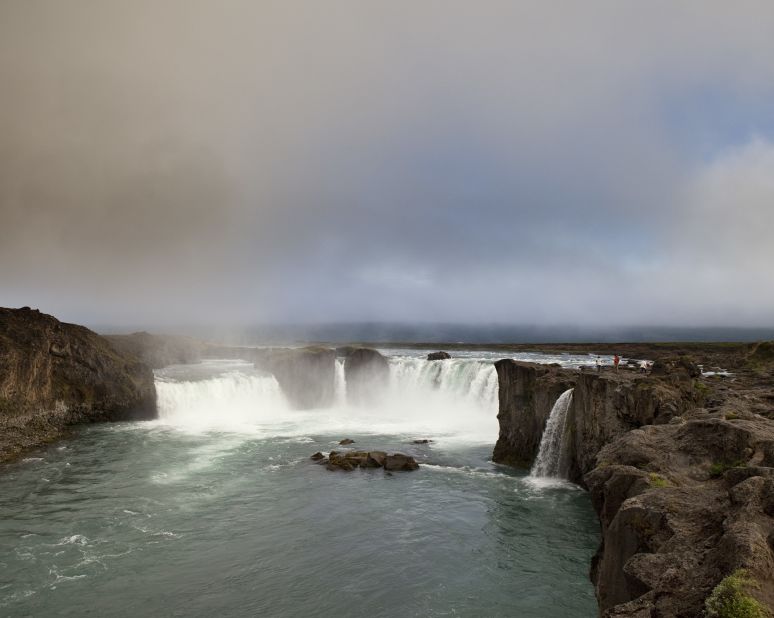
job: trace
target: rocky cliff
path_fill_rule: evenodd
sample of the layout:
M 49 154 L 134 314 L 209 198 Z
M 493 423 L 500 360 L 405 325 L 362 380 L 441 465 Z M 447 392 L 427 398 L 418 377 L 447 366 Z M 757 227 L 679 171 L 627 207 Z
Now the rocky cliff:
M 291 405 L 300 409 L 328 407 L 334 402 L 335 366 L 336 353 L 334 349 L 319 347 L 306 347 L 293 349 L 256 349 L 252 354 L 255 366 L 273 374 Z
M 723 579 L 742 568 L 748 575 L 748 586 L 742 593 L 770 608 L 774 600 L 774 432 L 771 374 L 761 367 L 759 348 L 753 348 L 756 358 L 741 361 L 741 367 L 755 366 L 755 374 L 745 368 L 732 380 L 703 378 L 695 365 L 682 357 L 656 363 L 653 374 L 568 371 L 557 368 L 506 361 L 496 363 L 500 385 L 500 435 L 494 454 L 495 461 L 528 467 L 535 458 L 546 420 L 558 395 L 574 384 L 574 396 L 568 412 L 564 445 L 569 465 L 568 477 L 589 489 L 601 523 L 603 540 L 590 570 L 603 617 L 704 617 L 705 601 Z
M 562 392 L 575 385 L 578 376 L 573 372 L 565 371 L 555 366 L 533 364 L 506 359 L 499 361 L 495 364 L 498 376 L 499 402 L 498 418 L 500 429 L 493 456 L 495 462 L 526 468 L 530 467 L 537 454 L 544 427 L 554 404 Z
M 358 404 L 367 404 L 378 400 L 389 379 L 389 365 L 387 359 L 377 350 L 366 348 L 354 348 L 347 353 L 344 363 L 344 369 L 346 381 L 347 400 L 351 403 Z
M 117 351 L 108 341 L 84 327 L 60 322 L 53 317 L 28 308 L 16 309 L 0 308 L 0 460 L 10 459 L 22 451 L 59 437 L 69 425 L 86 422 L 147 419 L 156 417 L 155 387 L 151 370 L 134 356 Z

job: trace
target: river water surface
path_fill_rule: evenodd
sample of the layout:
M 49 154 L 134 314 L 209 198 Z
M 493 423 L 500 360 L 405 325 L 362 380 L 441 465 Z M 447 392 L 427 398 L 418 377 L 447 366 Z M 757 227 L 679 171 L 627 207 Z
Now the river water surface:
M 52 445 L 0 470 L 0 616 L 371 616 L 592 617 L 597 611 L 587 572 L 598 541 L 598 526 L 587 493 L 559 481 L 536 480 L 489 461 L 497 432 L 497 382 L 491 358 L 484 354 L 429 364 L 411 351 L 391 351 L 391 385 L 368 410 L 347 406 L 343 372 L 337 372 L 337 405 L 325 410 L 290 411 L 274 379 L 239 361 L 210 361 L 197 365 L 166 368 L 156 374 L 161 419 L 152 422 L 97 425 L 79 429 L 72 439 Z M 354 447 L 411 453 L 421 464 L 419 471 L 389 475 L 380 470 L 330 472 L 308 460 L 311 453 L 336 449 L 344 436 L 356 440 Z M 433 439 L 429 445 L 412 444 L 418 438 Z M 582 361 L 568 357 L 559 360 L 569 365 Z

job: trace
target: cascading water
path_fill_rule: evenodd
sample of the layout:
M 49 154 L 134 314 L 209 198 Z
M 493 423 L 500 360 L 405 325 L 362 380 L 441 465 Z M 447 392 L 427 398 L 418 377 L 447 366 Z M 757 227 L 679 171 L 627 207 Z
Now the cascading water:
M 389 377 L 386 384 L 374 384 L 374 392 L 379 395 L 366 405 L 348 400 L 344 360 L 336 358 L 333 379 L 334 398 L 332 407 L 310 410 L 294 410 L 288 405 L 276 380 L 272 376 L 258 373 L 250 363 L 235 361 L 207 361 L 201 365 L 172 367 L 158 371 L 156 385 L 160 422 L 190 430 L 223 429 L 282 436 L 339 433 L 401 434 L 421 438 L 432 437 L 480 443 L 494 442 L 497 435 L 497 375 L 493 363 L 474 359 L 458 359 L 434 361 L 414 357 L 390 356 L 389 361 Z
M 391 359 L 390 390 L 397 393 L 416 392 L 429 392 L 436 391 L 442 397 L 450 398 L 490 410 L 497 410 L 498 385 L 497 374 L 493 363 L 462 359 L 438 361 L 428 361 L 423 359 L 395 357 Z
M 334 401 L 335 405 L 342 405 L 346 403 L 346 379 L 345 374 L 344 359 L 337 358 L 335 361 L 334 386 Z
M 274 376 L 254 374 L 249 363 L 233 363 L 224 367 L 225 371 L 208 378 L 182 381 L 173 379 L 162 370 L 156 380 L 157 404 L 160 422 L 191 429 L 198 429 L 211 427 L 230 428 L 250 426 L 276 416 L 288 407 L 284 396 Z
M 550 477 L 554 478 L 562 476 L 562 462 L 564 435 L 567 419 L 567 414 L 572 400 L 573 390 L 572 388 L 562 393 L 555 403 L 550 413 L 540 444 L 538 454 L 531 471 L 531 477 Z

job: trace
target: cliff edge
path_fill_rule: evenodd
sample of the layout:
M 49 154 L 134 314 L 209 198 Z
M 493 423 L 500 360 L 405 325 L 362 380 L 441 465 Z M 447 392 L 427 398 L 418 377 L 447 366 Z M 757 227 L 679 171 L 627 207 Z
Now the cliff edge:
M 648 376 L 634 371 L 578 371 L 506 360 L 496 363 L 500 385 L 500 434 L 493 458 L 499 462 L 527 468 L 535 459 L 547 418 L 557 397 L 568 388 L 575 388 L 567 414 L 562 445 L 565 477 L 589 489 L 601 525 L 602 542 L 590 570 L 603 618 L 701 617 L 706 615 L 708 600 L 737 587 L 735 594 L 761 610 L 748 616 L 767 616 L 774 604 L 774 387 L 768 355 L 769 346 L 751 347 L 750 356 L 740 360 L 730 376 L 703 375 L 695 363 L 683 357 L 657 362 Z
M 84 327 L 60 322 L 56 318 L 25 307 L 21 309 L 0 308 L 0 461 L 11 459 L 23 451 L 60 437 L 70 425 L 90 422 L 156 418 L 155 386 L 152 371 L 135 356 L 119 352 L 104 338 Z

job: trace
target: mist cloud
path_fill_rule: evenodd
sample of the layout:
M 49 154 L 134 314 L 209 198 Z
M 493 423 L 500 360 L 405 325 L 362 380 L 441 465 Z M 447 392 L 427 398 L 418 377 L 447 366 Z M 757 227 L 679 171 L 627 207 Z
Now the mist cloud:
M 772 231 L 774 148 L 774 10 L 768 2 L 595 3 L 432 2 L 129 2 L 8 0 L 0 8 L 0 305 L 35 305 L 69 320 L 95 322 L 407 320 L 603 324 L 770 324 L 774 312 Z

